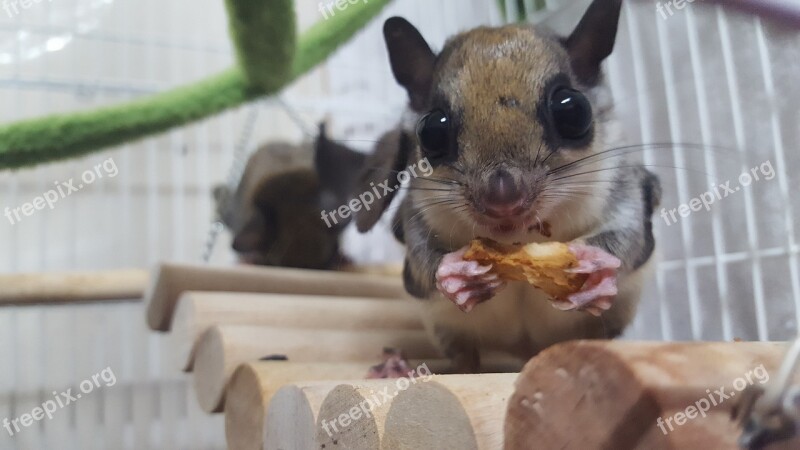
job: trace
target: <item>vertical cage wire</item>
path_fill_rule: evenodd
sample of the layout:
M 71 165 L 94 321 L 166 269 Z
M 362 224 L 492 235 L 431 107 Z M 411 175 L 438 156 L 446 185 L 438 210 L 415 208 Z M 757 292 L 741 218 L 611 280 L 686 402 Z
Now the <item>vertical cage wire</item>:
M 788 239 L 789 269 L 793 296 L 795 300 L 796 315 L 798 319 L 797 323 L 800 327 L 800 267 L 798 267 L 798 250 L 796 239 L 793 213 L 795 209 L 792 202 L 789 187 L 788 177 L 789 163 L 785 155 L 785 147 L 783 133 L 777 112 L 774 108 L 770 116 L 770 121 L 777 162 L 779 169 L 778 179 L 781 197 L 785 205 L 784 225 L 786 230 Z M 764 79 L 765 94 L 770 98 L 776 98 L 777 92 L 773 76 L 772 62 L 770 58 L 762 21 L 756 18 L 757 39 L 759 54 L 759 60 Z

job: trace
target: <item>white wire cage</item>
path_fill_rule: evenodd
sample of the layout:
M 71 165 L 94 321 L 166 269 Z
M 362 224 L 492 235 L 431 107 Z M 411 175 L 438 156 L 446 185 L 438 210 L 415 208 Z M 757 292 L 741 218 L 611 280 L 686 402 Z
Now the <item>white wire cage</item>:
M 635 155 L 661 176 L 664 192 L 662 207 L 670 211 L 729 181 L 740 190 L 669 225 L 658 212 L 654 220 L 659 251 L 656 275 L 648 285 L 638 317 L 625 338 L 669 340 L 787 340 L 796 335 L 800 306 L 797 220 L 800 216 L 800 200 L 791 192 L 798 180 L 800 35 L 779 22 L 696 2 L 665 17 L 652 2 L 627 2 L 615 53 L 605 66 L 625 138 L 620 144 L 673 143 L 707 145 L 649 148 Z M 162 260 L 200 263 L 212 214 L 211 187 L 227 178 L 237 145 L 250 150 L 268 139 L 304 140 L 301 123 L 308 127 L 327 116 L 332 136 L 365 151 L 379 134 L 397 123 L 406 97 L 391 77 L 380 32 L 381 20 L 394 14 L 408 17 L 438 49 L 451 34 L 478 25 L 504 23 L 494 0 L 398 0 L 328 62 L 275 99 L 254 103 L 186 127 L 89 157 L 15 172 L 0 172 L 0 208 L 18 205 L 112 157 L 119 175 L 102 179 L 56 205 L 14 224 L 0 224 L 0 273 L 152 266 Z M 0 430 L 0 449 L 76 448 L 225 448 L 222 419 L 201 414 L 185 378 L 172 373 L 162 337 L 146 333 L 140 304 L 124 303 L 49 307 L 11 307 L 0 309 L 0 354 L 7 356 L 0 369 L 0 417 L 16 417 L 104 368 L 113 367 L 118 382 L 12 437 Z M 38 3 L 12 17 L 0 10 L 0 110 L 5 121 L 114 104 L 214 74 L 234 61 L 222 2 L 206 0 L 138 1 L 58 0 Z M 347 251 L 359 262 L 398 261 L 403 250 L 391 241 L 386 222 L 383 229 L 362 237 L 350 229 L 345 236 Z M 529 17 L 564 33 L 571 29 L 588 1 L 549 1 L 546 9 Z M 316 1 L 297 3 L 302 28 L 321 19 Z M 775 175 L 740 187 L 739 176 L 769 162 Z M 224 238 L 217 245 L 211 263 L 226 264 L 233 260 Z M 298 113 L 293 119 L 282 103 Z

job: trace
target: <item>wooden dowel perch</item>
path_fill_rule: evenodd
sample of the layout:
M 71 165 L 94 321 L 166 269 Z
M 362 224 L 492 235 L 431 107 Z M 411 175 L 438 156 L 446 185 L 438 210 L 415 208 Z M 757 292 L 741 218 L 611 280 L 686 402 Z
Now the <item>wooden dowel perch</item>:
M 242 365 L 234 372 L 225 395 L 225 429 L 228 448 L 232 450 L 261 449 L 264 443 L 264 427 L 267 408 L 275 393 L 284 385 L 306 381 L 321 380 L 354 379 L 365 376 L 365 363 L 299 363 L 275 361 L 273 362 L 255 362 Z M 284 416 L 295 413 L 290 411 L 281 411 L 275 415 Z M 287 448 L 311 448 L 307 447 L 284 447 Z
M 271 424 L 273 420 L 266 420 L 269 408 L 277 391 L 285 385 L 311 381 L 362 379 L 369 363 L 360 362 L 352 363 L 315 363 L 265 362 L 260 361 L 240 365 L 232 376 L 225 394 L 225 422 L 228 447 L 232 449 L 261 449 L 264 443 L 265 426 Z M 292 434 L 285 436 L 284 431 L 274 430 L 281 438 L 277 441 L 284 443 L 284 448 L 308 448 L 297 441 L 289 445 Z M 445 370 L 450 365 L 448 360 L 429 360 L 424 363 L 433 370 Z M 276 417 L 291 414 L 282 407 L 273 412 Z M 410 361 L 412 368 L 421 365 L 423 361 Z M 342 382 L 327 381 L 331 388 Z M 313 440 L 314 436 L 307 433 L 303 438 Z M 301 419 L 309 417 L 305 416 L 294 420 L 294 424 L 299 424 Z M 305 428 L 313 431 L 314 422 Z M 315 418 L 319 408 L 314 407 L 313 413 Z
M 320 448 L 316 441 L 317 421 L 322 403 L 327 396 L 337 385 L 336 383 L 322 382 L 312 382 L 296 385 L 287 385 L 277 391 L 269 404 L 263 428 L 262 447 L 251 446 L 249 441 L 240 447 L 233 447 L 229 439 L 228 443 L 230 450 L 246 450 L 260 448 L 267 450 L 316 449 Z
M 315 429 L 315 448 L 344 448 L 356 450 L 361 449 L 381 449 L 381 443 L 383 439 L 386 416 L 398 391 L 396 379 L 341 383 L 331 391 L 320 406 Z
M 214 325 L 257 325 L 287 327 L 305 329 L 309 328 L 353 330 L 422 330 L 423 326 L 416 303 L 407 299 L 394 300 L 319 296 L 301 296 L 278 294 L 216 293 L 188 292 L 182 295 L 177 305 L 169 337 L 179 369 L 187 371 L 192 369 L 195 344 L 200 335 Z
M 115 300 L 140 300 L 147 285 L 148 279 L 148 273 L 144 270 L 131 269 L 110 271 L 22 274 L 0 275 L 0 305 L 19 305 L 88 302 Z
M 374 275 L 364 275 L 348 273 L 248 266 L 239 266 L 235 268 L 217 268 L 201 266 L 187 266 L 164 264 L 155 271 L 150 287 L 145 296 L 147 307 L 147 322 L 149 327 L 156 331 L 169 331 L 175 307 L 179 297 L 184 291 L 242 292 L 378 298 L 398 299 L 407 296 L 399 278 Z
M 416 359 L 440 358 L 439 352 L 431 343 L 424 331 L 404 330 L 371 331 L 313 330 L 249 326 L 220 326 L 209 329 L 197 343 L 194 366 L 194 383 L 198 401 L 206 412 L 217 412 L 222 409 L 225 389 L 232 373 L 242 363 L 275 356 L 286 356 L 290 362 L 364 362 L 364 376 L 370 366 L 381 361 L 383 347 L 401 348 L 409 358 Z
M 381 449 L 418 449 L 428 448 L 479 449 L 488 450 L 501 449 L 504 421 L 508 400 L 514 391 L 514 383 L 518 374 L 452 375 L 436 376 L 427 382 L 414 384 L 406 390 L 399 392 L 386 416 L 385 433 L 381 442 Z M 418 427 L 419 423 L 424 423 L 425 427 Z M 536 446 L 528 448 L 550 448 Z
M 274 396 L 267 408 L 264 429 L 264 449 L 325 448 L 359 450 L 388 449 L 429 449 L 440 448 L 493 450 L 502 448 L 503 419 L 517 374 L 445 375 L 432 376 L 423 368 L 416 376 L 404 379 L 372 380 L 321 383 L 317 382 L 283 387 Z M 446 361 L 430 361 L 425 364 L 432 372 L 447 371 Z M 411 367 L 421 367 L 413 362 Z
M 330 379 L 342 380 L 346 377 L 336 375 L 344 372 L 345 366 L 352 366 L 356 374 L 349 378 L 356 379 L 363 377 L 364 363 L 294 364 L 301 367 L 309 366 L 308 374 L 301 370 L 295 382 L 304 387 L 285 388 L 275 391 L 286 379 L 276 375 L 284 363 L 289 371 L 292 363 L 254 362 L 239 366 L 228 385 L 224 409 L 229 449 L 236 449 L 268 448 L 273 449 L 318 448 L 324 444 L 330 448 L 334 439 L 342 445 L 371 432 L 361 430 L 380 430 L 379 436 L 383 435 L 383 414 L 377 411 L 357 426 L 344 428 L 340 427 L 336 434 L 317 433 L 325 428 L 316 423 L 322 401 L 312 402 L 308 399 L 309 392 L 316 393 L 321 389 L 307 391 L 304 386 L 319 385 L 325 387 L 325 395 L 336 387 L 339 392 L 327 405 L 339 405 L 325 409 L 331 414 L 342 408 L 344 404 L 361 404 L 364 387 L 373 388 L 379 381 L 362 380 L 349 382 L 339 381 L 299 383 L 303 379 Z M 409 360 L 409 367 L 420 370 L 417 377 L 426 377 L 429 371 L 435 374 L 451 373 L 450 360 L 439 359 L 429 360 Z M 492 355 L 485 361 L 484 368 L 488 371 L 502 371 L 512 367 L 520 367 L 514 357 Z M 278 402 L 279 392 L 288 390 L 292 393 L 285 393 Z M 259 419 L 264 421 L 254 428 Z M 340 411 L 332 419 L 338 418 Z M 388 391 L 397 392 L 397 388 Z
M 738 449 L 737 440 L 741 432 L 730 419 L 731 413 L 746 386 L 759 385 L 775 374 L 785 351 L 785 345 L 766 343 L 637 343 L 616 341 L 612 342 L 578 342 L 559 345 L 545 351 L 526 365 L 517 382 L 517 389 L 510 401 L 505 430 L 505 449 L 557 448 L 570 449 L 597 448 L 622 449 Z M 800 439 L 789 443 L 777 445 L 770 448 L 800 448 Z

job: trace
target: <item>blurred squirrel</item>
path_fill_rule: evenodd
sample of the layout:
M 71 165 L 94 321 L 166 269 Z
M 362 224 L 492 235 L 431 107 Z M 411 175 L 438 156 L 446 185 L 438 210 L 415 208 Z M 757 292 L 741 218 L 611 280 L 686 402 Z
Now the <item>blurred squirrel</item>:
M 236 191 L 223 186 L 214 188 L 217 215 L 234 236 L 232 247 L 243 263 L 308 269 L 335 270 L 348 265 L 350 261 L 340 252 L 339 237 L 349 221 L 342 221 L 330 227 L 320 218 L 320 211 L 335 209 L 349 200 L 356 176 L 363 166 L 365 156 L 327 138 L 325 126 L 321 124 L 318 138 L 312 143 L 295 145 L 282 142 L 266 143 L 250 157 Z

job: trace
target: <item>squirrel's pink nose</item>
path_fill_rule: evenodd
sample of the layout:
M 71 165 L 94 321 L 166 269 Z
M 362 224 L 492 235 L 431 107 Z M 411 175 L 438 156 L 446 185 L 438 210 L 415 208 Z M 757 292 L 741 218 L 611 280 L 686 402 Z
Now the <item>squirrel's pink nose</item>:
M 505 218 L 522 214 L 524 212 L 523 197 L 522 191 L 519 187 L 510 173 L 504 169 L 500 169 L 491 176 L 488 183 L 488 189 L 484 201 L 484 206 L 485 212 L 488 216 L 496 218 Z

